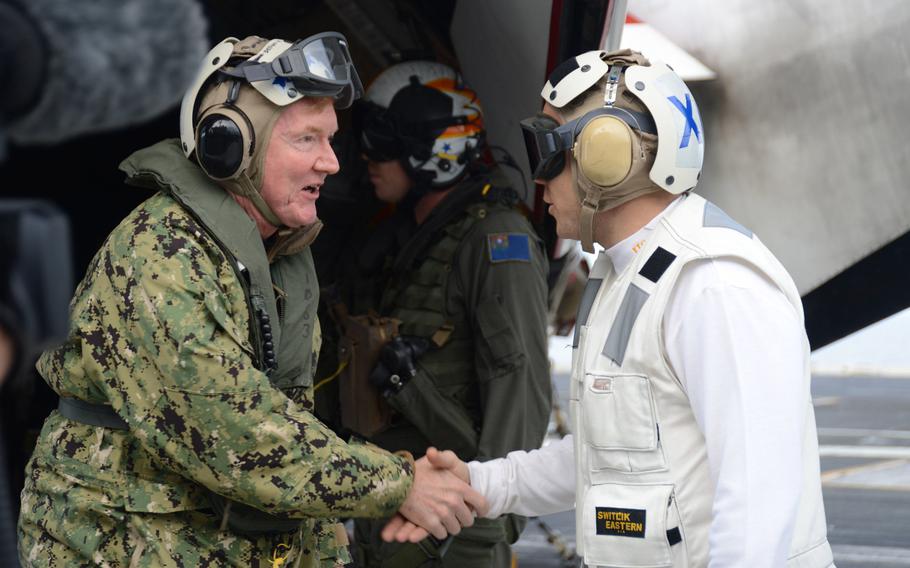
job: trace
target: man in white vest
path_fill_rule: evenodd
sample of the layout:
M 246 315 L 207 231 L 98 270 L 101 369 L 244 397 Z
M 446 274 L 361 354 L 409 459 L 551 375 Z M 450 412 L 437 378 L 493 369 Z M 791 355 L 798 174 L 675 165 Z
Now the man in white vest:
M 490 501 L 489 517 L 507 513 L 541 515 L 576 508 L 577 547 L 587 566 L 628 567 L 763 567 L 822 568 L 833 566 L 822 499 L 816 428 L 810 393 L 809 352 L 800 297 L 787 271 L 751 231 L 693 192 L 703 163 L 704 133 L 697 106 L 685 83 L 667 66 L 627 50 L 609 53 L 592 50 L 556 67 L 543 89 L 544 112 L 521 123 L 535 180 L 545 186 L 544 196 L 562 238 L 579 239 L 587 252 L 597 243 L 604 247 L 592 269 L 579 312 L 574 340 L 571 402 L 574 435 L 535 451 L 510 453 L 506 458 L 465 465 L 450 452 L 428 452 L 430 463 L 456 471 Z M 423 530 L 398 518 L 386 527 L 384 538 L 403 540 L 423 537 Z

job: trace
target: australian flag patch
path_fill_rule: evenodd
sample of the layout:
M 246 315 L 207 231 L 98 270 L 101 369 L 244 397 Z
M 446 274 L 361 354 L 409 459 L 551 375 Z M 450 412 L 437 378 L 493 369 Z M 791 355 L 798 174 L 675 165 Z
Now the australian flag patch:
M 513 261 L 526 262 L 530 262 L 530 256 L 529 235 L 521 233 L 497 233 L 487 235 L 490 262 L 495 263 Z

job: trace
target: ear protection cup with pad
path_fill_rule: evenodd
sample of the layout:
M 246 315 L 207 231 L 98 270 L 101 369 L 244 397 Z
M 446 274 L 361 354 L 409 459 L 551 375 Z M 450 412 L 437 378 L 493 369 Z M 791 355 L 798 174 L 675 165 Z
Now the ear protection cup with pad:
M 246 114 L 233 105 L 216 105 L 205 111 L 200 118 L 196 130 L 196 145 L 198 162 L 207 175 L 214 179 L 222 180 L 235 178 L 247 168 L 254 152 L 255 138 L 252 126 Z
M 593 118 L 582 128 L 573 147 L 573 154 L 582 174 L 597 186 L 606 187 L 617 185 L 627 177 L 632 167 L 634 146 L 636 138 L 628 124 L 623 120 L 615 116 L 604 115 Z

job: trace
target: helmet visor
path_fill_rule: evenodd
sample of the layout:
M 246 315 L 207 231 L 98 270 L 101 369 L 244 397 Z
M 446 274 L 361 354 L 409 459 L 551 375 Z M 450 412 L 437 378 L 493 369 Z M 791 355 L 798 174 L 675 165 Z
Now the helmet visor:
M 356 115 L 360 120 L 361 138 L 361 148 L 364 155 L 370 160 L 380 162 L 395 160 L 401 158 L 403 154 L 403 148 L 397 122 L 389 111 L 372 103 L 367 102 L 362 104 L 358 103 Z

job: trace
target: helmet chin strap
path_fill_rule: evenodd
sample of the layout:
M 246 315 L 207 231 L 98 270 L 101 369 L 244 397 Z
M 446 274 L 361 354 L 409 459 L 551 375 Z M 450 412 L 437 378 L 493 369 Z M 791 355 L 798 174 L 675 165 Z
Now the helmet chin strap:
M 587 199 L 582 204 L 580 222 L 581 243 L 584 251 L 590 253 L 594 253 L 594 218 L 596 211 L 596 205 L 591 204 Z
M 235 180 L 231 180 L 225 183 L 228 190 L 236 194 L 249 199 L 256 209 L 264 218 L 268 222 L 280 230 L 287 228 L 278 218 L 270 208 L 254 185 L 248 174 L 244 171 Z
M 578 172 L 578 167 L 573 159 L 572 164 L 573 185 L 577 188 L 582 202 L 580 217 L 580 239 L 584 252 L 594 253 L 594 223 L 596 213 L 608 211 L 644 195 L 664 191 L 648 179 L 646 169 L 629 178 L 618 185 L 627 186 L 617 190 L 613 188 L 606 188 L 598 186 Z M 631 184 L 626 183 L 631 180 Z
M 597 211 L 598 202 L 597 197 L 596 190 L 587 184 L 584 190 L 584 197 L 581 204 L 580 223 L 580 234 L 583 251 L 590 253 L 594 253 L 594 218 Z M 578 173 L 577 166 L 573 160 L 571 164 L 573 181 L 574 187 L 579 187 Z

